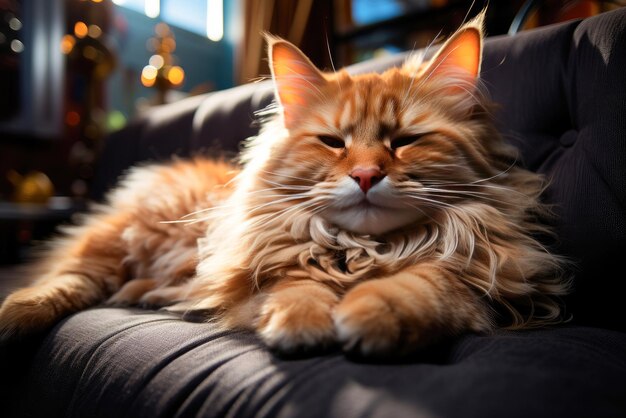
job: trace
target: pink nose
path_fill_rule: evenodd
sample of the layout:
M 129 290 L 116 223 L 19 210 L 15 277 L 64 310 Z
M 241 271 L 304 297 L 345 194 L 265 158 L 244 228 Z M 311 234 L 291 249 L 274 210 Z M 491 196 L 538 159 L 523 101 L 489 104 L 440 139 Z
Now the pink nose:
M 350 175 L 359 185 L 361 189 L 365 194 L 376 184 L 382 180 L 386 175 L 377 168 L 355 168 Z

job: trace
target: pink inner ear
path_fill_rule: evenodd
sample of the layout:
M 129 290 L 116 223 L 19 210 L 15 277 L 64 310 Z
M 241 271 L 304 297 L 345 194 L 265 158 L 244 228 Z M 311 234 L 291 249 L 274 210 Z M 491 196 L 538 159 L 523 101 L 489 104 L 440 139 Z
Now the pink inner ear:
M 287 124 L 291 124 L 291 119 L 295 112 L 296 108 L 307 104 L 307 99 L 310 95 L 315 93 L 325 80 L 323 76 L 304 54 L 294 46 L 285 41 L 281 41 L 274 44 L 271 49 L 272 69 L 277 91 L 285 116 Z
M 454 73 L 457 75 L 465 75 L 469 78 L 474 79 L 479 76 L 482 49 L 481 46 L 482 40 L 480 32 L 477 28 L 471 27 L 463 30 L 454 35 L 442 48 L 432 61 L 425 73 L 435 75 L 446 73 Z

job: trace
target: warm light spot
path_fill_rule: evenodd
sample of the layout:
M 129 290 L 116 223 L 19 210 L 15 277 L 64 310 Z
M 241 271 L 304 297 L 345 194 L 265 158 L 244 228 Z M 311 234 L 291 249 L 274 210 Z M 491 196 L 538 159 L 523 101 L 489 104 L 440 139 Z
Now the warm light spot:
M 206 29 L 207 37 L 211 40 L 216 42 L 222 40 L 224 32 L 223 23 L 223 0 L 207 0 L 207 10 Z
M 104 0 L 91 0 L 95 3 L 100 3 Z
M 167 73 L 167 77 L 169 81 L 172 85 L 180 85 L 183 81 L 185 76 L 184 71 L 181 67 L 177 66 L 172 66 Z
M 70 126 L 77 126 L 80 122 L 80 115 L 75 111 L 68 111 L 66 115 L 65 120 L 66 124 Z
M 160 12 L 160 0 L 145 0 L 144 7 L 144 11 L 146 15 L 147 16 L 151 18 L 155 18 L 159 16 Z
M 158 69 L 162 68 L 164 64 L 164 60 L 163 56 L 154 54 L 149 60 L 149 64 L 157 69 Z
M 98 51 L 92 46 L 86 46 L 83 51 L 83 56 L 88 59 L 94 61 L 98 58 Z
M 63 54 L 69 54 L 72 50 L 76 42 L 75 36 L 68 34 L 62 38 L 61 43 L 61 50 Z
M 88 35 L 93 38 L 98 38 L 102 35 L 102 31 L 100 27 L 96 25 L 89 25 L 88 30 Z
M 170 34 L 170 30 L 169 25 L 163 22 L 159 22 L 155 27 L 155 32 L 158 36 L 162 37 L 166 37 Z
M 141 81 L 144 86 L 148 87 L 152 87 L 155 83 L 158 71 L 157 70 L 154 66 L 148 65 L 143 68 L 141 76 Z
M 161 47 L 162 48 L 164 52 L 174 52 L 176 48 L 176 42 L 173 38 L 169 37 L 162 40 Z
M 88 28 L 87 26 L 84 22 L 80 21 L 75 24 L 74 29 L 74 33 L 77 37 L 82 39 L 83 38 L 88 35 Z
M 20 53 L 23 52 L 24 48 L 24 44 L 19 40 L 15 39 L 11 41 L 10 47 L 12 51 L 16 53 Z

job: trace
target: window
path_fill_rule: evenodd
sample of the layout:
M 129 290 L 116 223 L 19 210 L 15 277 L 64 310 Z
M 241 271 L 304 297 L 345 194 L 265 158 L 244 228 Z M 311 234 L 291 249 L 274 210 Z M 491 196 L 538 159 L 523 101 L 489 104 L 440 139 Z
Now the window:
M 170 24 L 207 37 L 216 42 L 222 39 L 223 35 L 223 0 L 186 0 L 182 2 L 179 0 L 114 0 L 114 4 L 142 13 L 153 18 L 158 18 Z

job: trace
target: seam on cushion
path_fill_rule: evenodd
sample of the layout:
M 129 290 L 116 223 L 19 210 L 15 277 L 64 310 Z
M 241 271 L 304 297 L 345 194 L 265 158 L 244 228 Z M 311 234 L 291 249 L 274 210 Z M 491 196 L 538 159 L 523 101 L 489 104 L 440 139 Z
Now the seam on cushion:
M 92 363 L 96 353 L 103 345 L 119 336 L 119 335 L 139 326 L 155 322 L 171 321 L 173 318 L 159 318 L 131 325 L 124 328 L 101 339 L 94 348 L 90 350 L 88 361 L 84 365 L 80 376 L 77 380 L 72 391 L 72 398 L 66 410 L 67 415 L 72 416 L 81 416 L 80 414 L 76 415 L 73 411 L 78 397 L 78 391 L 77 389 L 84 378 Z
M 537 167 L 535 171 L 546 176 L 549 181 L 549 184 L 552 185 L 554 175 L 555 165 L 561 157 L 562 158 L 563 154 L 567 152 L 571 152 L 571 149 L 567 150 L 561 146 L 556 145 L 548 152 L 547 152 L 545 157 Z
M 566 105 L 571 129 L 575 130 L 579 132 L 578 118 L 576 112 L 576 103 L 578 103 L 577 91 L 574 87 L 577 74 L 577 66 L 572 64 L 573 57 L 576 53 L 578 48 L 575 42 L 574 36 L 583 20 L 577 20 L 573 22 L 572 21 L 569 36 L 569 48 L 566 48 L 564 59 L 561 66 L 561 82 L 560 84 L 562 97 Z M 569 85 L 565 85 L 567 80 Z M 570 78 L 567 77 L 569 74 Z
M 606 187 L 611 193 L 609 193 L 614 201 L 615 201 L 620 209 L 625 213 L 621 214 L 626 218 L 626 206 L 619 198 L 616 194 L 611 186 L 606 180 L 604 176 L 601 171 L 597 168 L 593 161 L 589 156 L 587 151 L 583 145 L 583 153 L 585 158 L 591 167 L 605 185 Z

